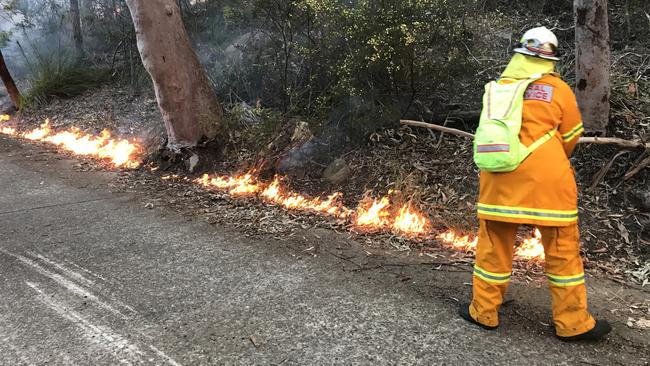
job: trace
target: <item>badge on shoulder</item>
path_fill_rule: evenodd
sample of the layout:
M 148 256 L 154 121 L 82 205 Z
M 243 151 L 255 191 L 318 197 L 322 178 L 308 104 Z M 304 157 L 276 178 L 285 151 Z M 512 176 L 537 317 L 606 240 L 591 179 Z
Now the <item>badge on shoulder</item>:
M 524 95 L 524 100 L 530 100 L 543 101 L 549 103 L 551 103 L 553 97 L 554 87 L 549 85 L 531 84 L 526 91 Z

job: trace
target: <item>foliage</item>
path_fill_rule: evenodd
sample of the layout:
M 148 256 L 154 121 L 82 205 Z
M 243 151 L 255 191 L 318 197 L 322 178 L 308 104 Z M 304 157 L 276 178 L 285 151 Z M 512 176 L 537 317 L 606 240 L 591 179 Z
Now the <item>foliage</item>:
M 8 43 L 11 37 L 11 33 L 6 31 L 0 31 L 0 48 L 4 48 Z
M 545 24 L 558 34 L 566 57 L 559 68 L 570 81 L 573 74 L 573 31 L 572 0 L 524 0 L 515 2 L 499 0 L 179 0 L 183 21 L 201 61 L 221 98 L 231 104 L 242 101 L 252 105 L 275 108 L 287 115 L 322 121 L 347 98 L 358 96 L 370 101 L 379 109 L 404 115 L 417 104 L 438 112 L 450 104 L 467 109 L 478 108 L 481 86 L 489 79 L 495 77 L 507 61 L 516 38 L 528 27 Z M 112 78 L 129 83 L 132 88 L 150 88 L 149 78 L 140 61 L 133 25 L 125 0 L 80 0 L 82 28 L 88 69 L 110 69 Z M 5 55 L 13 69 L 27 69 L 26 77 L 33 80 L 47 80 L 35 69 L 54 70 L 58 67 L 44 67 L 41 60 L 28 48 L 24 66 L 17 65 L 15 39 L 36 50 L 42 58 L 51 57 L 50 65 L 58 65 L 57 55 L 73 48 L 67 0 L 0 0 L 0 4 L 15 24 Z M 643 0 L 611 0 L 609 4 L 613 50 L 625 54 L 647 54 L 646 34 L 650 33 L 650 2 Z M 632 56 L 629 70 L 615 70 L 626 78 L 621 90 L 631 83 L 642 92 L 646 91 L 644 59 Z M 62 75 L 72 75 L 73 66 L 59 68 L 53 81 Z M 0 40 L 7 40 L 9 33 L 2 33 Z
M 418 0 L 405 1 L 395 0 L 384 1 L 366 0 L 351 2 L 336 0 L 254 0 L 238 2 L 240 6 L 224 5 L 220 11 L 211 10 L 221 18 L 218 22 L 231 32 L 239 31 L 239 37 L 233 37 L 221 49 L 224 59 L 229 60 L 232 53 L 237 53 L 234 62 L 221 62 L 208 69 L 224 95 L 235 89 L 240 98 L 250 101 L 261 99 L 267 105 L 280 107 L 283 111 L 297 114 L 322 116 L 343 98 L 354 96 L 369 97 L 381 104 L 398 99 L 406 107 L 416 98 L 435 94 L 443 84 L 449 84 L 457 77 L 463 77 L 474 72 L 476 64 L 468 55 L 467 45 L 471 43 L 471 34 L 465 26 L 464 18 L 474 1 Z
M 108 71 L 85 66 L 78 63 L 71 58 L 64 55 L 60 55 L 57 57 L 48 57 L 40 59 L 33 67 L 31 77 L 28 82 L 29 86 L 28 92 L 25 96 L 25 102 L 27 106 L 45 104 L 53 98 L 69 98 L 80 94 L 90 89 L 95 88 L 105 83 L 109 79 L 110 75 Z

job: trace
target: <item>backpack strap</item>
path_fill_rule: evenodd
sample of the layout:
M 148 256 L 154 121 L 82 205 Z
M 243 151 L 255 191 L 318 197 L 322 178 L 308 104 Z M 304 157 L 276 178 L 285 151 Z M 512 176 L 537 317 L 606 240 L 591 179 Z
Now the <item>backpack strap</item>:
M 508 117 L 512 112 L 515 107 L 515 103 L 518 103 L 517 99 L 522 97 L 527 87 L 538 79 L 521 79 L 501 78 L 496 82 L 499 83 L 505 81 L 515 87 L 515 90 L 509 89 L 509 94 L 503 95 L 503 89 L 495 88 L 498 85 L 493 82 L 487 84 L 487 99 L 486 103 L 487 117 L 489 119 L 502 119 Z
M 558 127 L 556 127 L 545 134 L 540 138 L 527 147 L 525 153 L 520 156 L 520 164 L 524 160 L 534 151 L 548 141 L 557 133 Z M 539 79 L 544 75 L 541 74 L 536 74 L 531 76 L 531 80 L 530 84 Z
M 557 132 L 558 128 L 556 126 L 555 128 L 548 132 L 543 136 L 537 140 L 532 144 L 526 148 L 526 153 L 521 155 L 520 160 L 520 164 L 524 160 L 535 150 L 551 139 Z

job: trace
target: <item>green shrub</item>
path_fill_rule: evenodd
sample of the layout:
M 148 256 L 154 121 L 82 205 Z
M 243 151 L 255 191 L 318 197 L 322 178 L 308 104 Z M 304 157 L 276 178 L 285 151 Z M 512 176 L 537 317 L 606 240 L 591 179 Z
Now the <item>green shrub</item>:
M 265 106 L 277 107 L 288 114 L 319 118 L 326 116 L 340 102 L 351 96 L 360 96 L 381 104 L 403 99 L 407 106 L 412 99 L 425 99 L 440 92 L 441 86 L 453 84 L 453 80 L 475 74 L 477 64 L 469 55 L 472 34 L 465 25 L 465 17 L 471 13 L 474 0 L 449 1 L 445 0 L 360 0 L 351 2 L 340 0 L 282 0 L 270 2 L 265 0 L 239 1 L 241 6 L 227 7 L 218 18 L 228 32 L 238 31 L 241 36 L 235 44 L 242 39 L 240 60 L 233 65 L 217 63 L 215 68 L 207 67 L 212 79 L 222 95 L 234 90 L 241 99 L 248 101 L 262 100 Z M 218 41 L 215 50 L 224 50 L 229 46 L 227 39 Z M 205 25 L 196 30 L 204 33 L 215 32 L 204 23 L 198 22 Z

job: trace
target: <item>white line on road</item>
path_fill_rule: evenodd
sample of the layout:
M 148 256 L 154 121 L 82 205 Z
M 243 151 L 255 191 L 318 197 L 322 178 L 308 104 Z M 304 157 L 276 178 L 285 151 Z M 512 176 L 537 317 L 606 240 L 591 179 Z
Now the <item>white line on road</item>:
M 70 277 L 84 283 L 87 287 L 96 287 L 95 282 L 92 280 L 87 278 L 81 274 L 70 269 L 66 267 L 62 264 L 58 263 L 52 259 L 33 251 L 30 251 L 27 253 L 51 265 Z M 118 307 L 124 308 L 133 313 L 138 313 L 135 309 L 128 305 L 118 300 L 113 299 L 113 302 L 117 303 Z M 101 277 L 87 270 L 84 271 L 88 272 L 94 275 L 99 278 Z M 74 265 L 74 263 L 68 262 L 69 263 Z M 84 269 L 78 266 L 78 268 Z
M 173 359 L 164 353 L 154 346 L 153 345 L 149 345 L 150 348 L 160 357 L 166 360 L 170 365 L 175 366 L 182 366 L 178 363 Z
M 32 260 L 20 255 L 11 253 L 1 248 L 0 252 L 18 259 L 20 261 L 24 264 L 33 268 L 41 274 L 53 280 L 70 291 L 79 296 L 84 297 L 96 303 L 101 307 L 124 319 L 128 319 L 130 318 L 109 304 L 101 300 L 96 296 L 87 290 L 58 274 L 49 271 Z
M 67 263 L 101 280 L 108 283 L 110 281 L 100 275 L 85 268 L 80 266 L 73 262 L 67 260 L 63 260 Z
M 132 365 L 132 361 L 142 362 L 144 354 L 137 345 L 130 343 L 129 340 L 109 328 L 94 324 L 73 310 L 68 308 L 63 304 L 55 300 L 46 294 L 34 283 L 26 281 L 28 286 L 38 293 L 38 300 L 53 310 L 61 316 L 67 319 L 82 329 L 85 337 L 89 340 L 110 351 L 117 357 L 122 357 L 120 363 Z
M 94 281 L 91 280 L 85 277 L 81 274 L 67 268 L 61 264 L 56 262 L 55 261 L 36 252 L 30 251 L 27 253 L 45 262 L 58 269 L 65 274 L 72 278 L 76 279 L 76 280 L 84 283 L 85 285 L 90 286 L 94 285 Z

